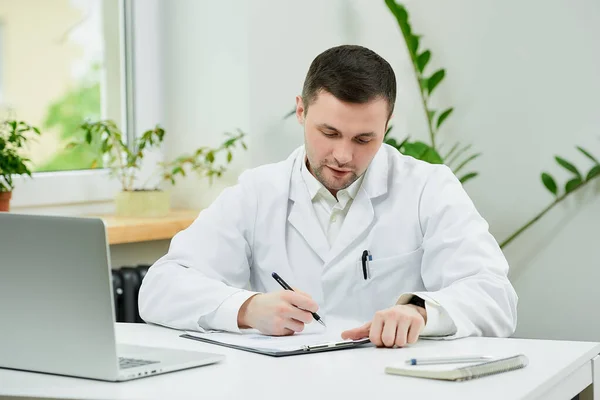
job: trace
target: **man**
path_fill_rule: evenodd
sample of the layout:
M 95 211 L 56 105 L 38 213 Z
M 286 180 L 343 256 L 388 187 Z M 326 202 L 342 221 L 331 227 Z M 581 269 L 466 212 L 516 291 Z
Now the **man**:
M 450 339 L 472 335 L 509 336 L 515 330 L 517 297 L 507 277 L 508 266 L 499 247 L 457 179 L 446 166 L 428 164 L 400 154 L 397 150 L 382 143 L 395 103 L 396 83 L 392 67 L 373 51 L 359 46 L 338 46 L 318 55 L 309 68 L 301 95 L 296 98 L 296 117 L 304 129 L 305 145 L 297 149 L 287 160 L 242 173 L 236 186 L 226 189 L 189 227 L 173 238 L 168 254 L 151 266 L 140 289 L 139 306 L 143 320 L 176 328 L 193 330 L 210 329 L 237 331 L 241 328 L 254 328 L 271 335 L 287 335 L 302 331 L 305 324 L 314 322 L 311 312 L 319 312 L 325 321 L 331 316 L 367 322 L 343 333 L 343 338 L 369 338 L 377 346 L 403 346 L 424 336 Z M 272 277 L 274 271 L 300 291 L 284 291 Z

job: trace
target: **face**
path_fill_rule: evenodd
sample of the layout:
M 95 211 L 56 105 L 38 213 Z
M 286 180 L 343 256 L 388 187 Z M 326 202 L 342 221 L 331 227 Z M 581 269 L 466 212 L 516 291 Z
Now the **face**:
M 300 123 L 304 126 L 305 142 L 309 168 L 312 174 L 335 196 L 339 190 L 345 189 L 349 186 L 364 173 L 382 144 L 387 126 L 389 110 L 387 101 L 383 98 L 374 100 L 364 104 L 358 104 L 342 102 L 334 96 L 327 92 L 321 90 L 315 102 L 310 105 L 306 114 L 302 98 L 298 96 L 296 100 L 296 115 Z

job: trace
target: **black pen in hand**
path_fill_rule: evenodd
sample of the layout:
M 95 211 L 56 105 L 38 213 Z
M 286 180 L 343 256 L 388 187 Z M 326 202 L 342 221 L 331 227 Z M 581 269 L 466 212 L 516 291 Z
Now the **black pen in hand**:
M 290 286 L 275 272 L 273 272 L 272 275 L 273 278 L 286 290 L 294 291 L 291 286 Z M 323 322 L 321 318 L 317 313 L 312 313 L 311 311 L 311 313 L 315 320 L 325 327 L 326 327 L 325 323 Z

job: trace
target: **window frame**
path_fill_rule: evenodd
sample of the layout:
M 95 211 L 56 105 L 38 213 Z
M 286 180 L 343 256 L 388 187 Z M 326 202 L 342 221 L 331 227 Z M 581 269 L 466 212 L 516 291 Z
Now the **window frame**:
M 3 33 L 4 35 L 3 28 L 3 22 L 4 21 L 0 20 L 0 107 L 4 106 L 3 105 L 3 91 L 4 85 L 3 87 L 4 82 L 3 75 Z
M 102 86 L 106 100 L 103 105 L 102 115 L 117 122 L 127 137 L 128 143 L 132 143 L 135 138 L 135 125 L 133 85 L 134 65 L 133 39 L 134 21 L 132 0 L 101 0 L 103 31 L 106 48 L 105 54 L 106 72 L 103 76 L 104 81 Z M 15 188 L 12 194 L 11 209 L 43 207 L 74 204 L 112 201 L 117 193 L 121 190 L 118 180 L 112 178 L 108 169 L 80 170 L 32 173 L 32 178 L 26 176 L 14 176 Z

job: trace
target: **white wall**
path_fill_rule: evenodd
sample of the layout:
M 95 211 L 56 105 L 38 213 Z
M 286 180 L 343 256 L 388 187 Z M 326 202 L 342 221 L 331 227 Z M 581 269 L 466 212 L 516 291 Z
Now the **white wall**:
M 439 97 L 457 107 L 447 132 L 458 138 L 472 142 L 484 155 L 476 164 L 483 177 L 468 184 L 467 189 L 498 239 L 502 240 L 553 200 L 538 178 L 542 170 L 547 170 L 564 182 L 567 176 L 553 160 L 554 154 L 560 154 L 588 170 L 590 163 L 573 148 L 579 144 L 600 154 L 600 51 L 596 38 L 600 36 L 600 3 L 593 0 L 564 1 L 554 0 L 468 1 L 452 2 L 430 1 L 411 2 L 415 25 L 422 26 L 428 43 L 435 50 L 436 61 L 448 69 L 448 78 Z M 596 304 L 600 304 L 600 249 L 595 245 L 600 218 L 600 192 L 597 187 L 558 207 L 505 250 L 512 267 L 511 278 L 520 297 L 518 336 L 600 340 L 600 321 L 589 317 L 596 314 Z
M 589 163 L 573 149 L 579 143 L 600 155 L 600 49 L 596 41 L 600 34 L 600 4 L 595 0 L 455 0 L 407 0 L 415 30 L 424 35 L 423 43 L 434 52 L 429 68 L 445 67 L 448 75 L 435 96 L 436 105 L 456 107 L 442 135 L 448 149 L 455 139 L 470 143 L 484 155 L 472 164 L 482 175 L 465 186 L 499 242 L 552 200 L 539 181 L 540 171 L 547 170 L 563 181 L 565 176 L 552 159 L 558 153 L 588 169 Z M 163 2 L 165 119 L 170 136 L 166 157 L 171 158 L 183 151 L 206 143 L 217 144 L 219 132 L 237 126 L 249 132 L 249 151 L 240 158 L 231 173 L 214 187 L 191 177 L 173 189 L 177 204 L 188 206 L 206 206 L 244 168 L 282 159 L 302 141 L 302 131 L 293 119 L 282 121 L 281 117 L 292 107 L 312 58 L 333 44 L 354 43 L 369 46 L 391 62 L 398 77 L 399 93 L 394 121 L 396 136 L 425 137 L 423 113 L 418 104 L 412 73 L 398 27 L 382 0 L 279 1 L 265 0 L 219 2 L 180 0 L 176 2 Z M 600 197 L 591 191 L 558 207 L 505 251 L 512 267 L 511 278 L 520 296 L 519 336 L 600 339 L 600 322 L 590 318 L 600 300 L 600 250 L 595 229 L 600 225 Z M 574 310 L 584 310 L 587 314 L 575 317 Z
M 162 1 L 164 63 L 165 73 L 164 78 L 165 98 L 166 158 L 172 159 L 185 153 L 189 153 L 201 146 L 216 146 L 224 140 L 223 132 L 239 128 L 245 131 L 249 129 L 248 51 L 247 36 L 248 27 L 246 1 L 215 2 L 211 1 L 184 0 L 171 2 Z M 181 180 L 173 190 L 174 206 L 192 208 L 206 206 L 221 189 L 235 180 L 239 170 L 235 167 L 230 174 L 210 187 L 207 180 L 201 180 L 194 175 L 189 179 Z M 233 158 L 236 166 L 243 165 L 248 154 L 239 153 Z

